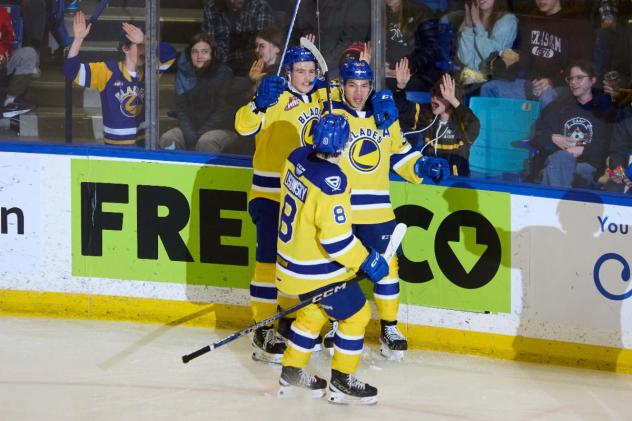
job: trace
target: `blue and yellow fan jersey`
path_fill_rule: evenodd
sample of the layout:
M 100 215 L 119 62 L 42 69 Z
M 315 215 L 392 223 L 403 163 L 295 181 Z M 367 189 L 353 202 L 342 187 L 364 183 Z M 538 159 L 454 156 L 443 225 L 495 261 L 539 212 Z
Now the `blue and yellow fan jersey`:
M 388 129 L 377 129 L 371 110 L 357 111 L 352 109 L 342 102 L 334 102 L 334 113 L 344 115 L 349 121 L 351 133 L 349 142 L 346 147 L 339 165 L 345 174 L 351 187 L 351 201 L 352 219 L 354 224 L 374 224 L 389 221 L 395 218 L 390 201 L 389 184 L 389 172 L 391 168 L 403 178 L 413 183 L 420 183 L 421 179 L 415 174 L 414 164 L 421 156 L 419 152 L 415 151 L 403 136 L 399 123 L 395 121 Z
M 75 84 L 84 87 L 96 89 L 100 95 L 103 119 L 104 143 L 114 145 L 133 145 L 144 140 L 146 126 L 144 105 L 145 95 L 145 82 L 142 70 L 132 75 L 121 61 L 113 61 L 81 63 L 78 55 L 64 60 L 64 71 L 67 77 L 71 78 Z M 169 43 L 160 43 L 160 71 L 164 72 L 175 62 L 176 52 Z
M 255 135 L 255 151 L 253 159 L 253 180 L 250 195 L 250 200 L 260 197 L 279 202 L 280 180 L 280 174 L 287 158 L 293 150 L 308 143 L 308 139 L 312 124 L 319 119 L 321 107 L 326 98 L 325 82 L 318 78 L 313 88 L 308 94 L 302 94 L 289 87 L 281 94 L 277 103 L 262 112 L 257 111 L 254 100 L 240 108 L 237 112 L 235 122 L 236 131 L 243 136 Z
M 282 181 L 279 231 L 277 247 L 276 286 L 283 293 L 293 295 L 303 294 L 336 282 L 348 280 L 359 268 L 368 255 L 368 251 L 352 232 L 352 222 L 350 218 L 350 190 L 345 176 L 338 165 L 322 160 L 316 156 L 311 147 L 302 147 L 291 153 L 284 168 Z

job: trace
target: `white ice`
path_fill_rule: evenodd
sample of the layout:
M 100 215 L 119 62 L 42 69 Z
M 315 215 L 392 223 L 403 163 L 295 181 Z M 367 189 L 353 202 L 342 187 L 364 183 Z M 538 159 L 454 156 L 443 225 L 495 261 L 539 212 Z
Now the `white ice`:
M 252 361 L 249 340 L 246 336 L 184 365 L 180 357 L 233 332 L 227 331 L 113 322 L 34 318 L 0 318 L 0 420 L 291 420 L 296 421 L 323 420 L 577 420 L 632 419 L 632 376 L 589 370 L 523 363 L 433 352 L 409 351 L 403 363 L 382 361 L 375 344 L 367 344 L 358 377 L 379 388 L 379 404 L 368 407 L 330 405 L 324 400 L 290 400 L 276 398 L 277 382 L 280 368 Z M 311 371 L 328 378 L 330 360 L 325 354 L 312 357 Z

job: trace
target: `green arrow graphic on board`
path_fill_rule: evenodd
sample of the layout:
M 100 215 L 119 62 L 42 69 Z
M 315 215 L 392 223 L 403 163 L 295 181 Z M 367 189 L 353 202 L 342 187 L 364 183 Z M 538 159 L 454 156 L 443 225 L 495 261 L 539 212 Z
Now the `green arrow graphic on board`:
M 467 273 L 471 271 L 480 258 L 489 246 L 485 244 L 478 244 L 476 241 L 476 237 L 477 231 L 475 227 L 465 226 L 461 226 L 459 241 L 448 241 L 449 246 Z

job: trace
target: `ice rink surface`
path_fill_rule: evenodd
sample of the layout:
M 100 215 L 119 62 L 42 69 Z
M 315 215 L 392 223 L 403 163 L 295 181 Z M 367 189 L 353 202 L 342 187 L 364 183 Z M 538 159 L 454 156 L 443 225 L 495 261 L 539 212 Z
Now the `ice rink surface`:
M 0 420 L 347 420 L 579 420 L 632 419 L 632 376 L 589 370 L 523 363 L 432 352 L 410 351 L 402 363 L 383 361 L 375 344 L 365 345 L 365 351 L 358 377 L 379 388 L 378 405 L 365 407 L 332 405 L 323 400 L 288 400 L 275 397 L 280 368 L 252 361 L 249 338 L 244 337 L 184 365 L 180 357 L 233 332 L 179 327 L 113 322 L 34 318 L 0 318 Z M 312 359 L 311 370 L 328 379 L 330 358 L 317 353 Z

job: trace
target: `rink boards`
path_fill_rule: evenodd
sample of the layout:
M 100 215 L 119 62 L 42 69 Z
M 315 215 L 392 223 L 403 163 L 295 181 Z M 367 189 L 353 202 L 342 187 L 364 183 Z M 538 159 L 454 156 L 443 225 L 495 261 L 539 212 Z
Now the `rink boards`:
M 204 326 L 224 325 L 245 326 L 249 323 L 248 286 L 254 263 L 255 231 L 247 212 L 247 199 L 252 173 L 248 160 L 95 148 L 46 147 L 4 144 L 0 148 L 0 313 L 141 321 Z M 400 259 L 401 289 L 400 320 L 413 347 L 632 372 L 632 321 L 630 276 L 632 203 L 620 197 L 469 181 L 417 186 L 394 180 L 390 189 L 397 218 L 409 225 Z M 375 324 L 368 333 L 375 335 Z

